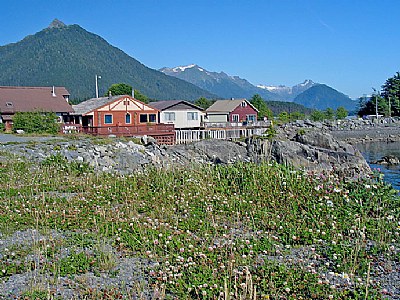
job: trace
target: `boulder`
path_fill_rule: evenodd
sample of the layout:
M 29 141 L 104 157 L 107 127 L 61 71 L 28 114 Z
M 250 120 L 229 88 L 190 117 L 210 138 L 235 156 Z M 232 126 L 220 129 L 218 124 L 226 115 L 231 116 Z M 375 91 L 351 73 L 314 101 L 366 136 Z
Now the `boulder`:
M 384 156 L 380 159 L 371 163 L 375 164 L 390 165 L 396 165 L 400 164 L 400 162 L 399 158 L 393 155 L 386 155 L 388 156 Z

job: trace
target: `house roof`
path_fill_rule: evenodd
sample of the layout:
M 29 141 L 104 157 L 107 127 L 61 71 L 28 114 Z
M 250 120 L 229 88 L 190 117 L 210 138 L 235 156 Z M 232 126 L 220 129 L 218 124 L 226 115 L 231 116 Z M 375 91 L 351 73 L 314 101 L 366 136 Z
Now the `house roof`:
M 70 95 L 65 87 L 54 87 L 54 96 L 53 93 L 53 87 L 26 87 L 4 86 L 0 86 L 0 113 L 30 112 L 34 111 L 57 112 L 61 113 L 64 112 L 73 112 L 72 106 L 68 103 L 64 97 L 68 97 Z
M 245 99 L 234 99 L 232 100 L 218 100 L 211 105 L 206 111 L 208 113 L 229 113 L 233 111 L 244 101 L 254 109 L 258 112 L 258 111 L 250 102 Z
M 89 99 L 78 104 L 72 106 L 74 110 L 74 115 L 83 115 L 87 114 L 108 104 L 110 104 L 118 100 L 123 99 L 129 98 L 131 101 L 135 103 L 137 107 L 142 107 L 141 109 L 147 108 L 153 110 L 158 110 L 151 106 L 140 101 L 128 95 L 118 95 L 114 96 L 108 97 L 93 98 Z
M 197 106 L 194 104 L 187 101 L 181 100 L 166 100 L 164 101 L 158 101 L 149 103 L 150 106 L 155 108 L 161 111 L 169 109 L 175 107 L 178 109 L 181 109 L 185 107 L 189 107 L 202 111 L 204 110 L 201 107 Z
M 82 115 L 90 112 L 105 105 L 114 101 L 122 97 L 124 97 L 120 95 L 116 96 L 108 97 L 93 98 L 89 99 L 78 104 L 72 106 L 74 110 L 74 114 L 78 115 Z

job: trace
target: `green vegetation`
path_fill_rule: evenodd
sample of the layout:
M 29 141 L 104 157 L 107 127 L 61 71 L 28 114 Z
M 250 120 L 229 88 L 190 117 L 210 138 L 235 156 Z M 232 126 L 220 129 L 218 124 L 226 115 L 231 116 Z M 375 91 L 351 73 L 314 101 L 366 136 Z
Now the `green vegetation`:
M 273 118 L 273 114 L 271 110 L 268 107 L 266 103 L 261 97 L 259 94 L 255 94 L 250 100 L 250 102 L 258 111 L 258 118 L 262 120 L 265 116 L 266 117 L 271 120 Z
M 164 100 L 173 99 L 184 99 L 193 100 L 202 97 L 214 98 L 214 95 L 191 84 L 164 74 L 145 66 L 119 49 L 111 45 L 98 35 L 89 32 L 77 25 L 72 25 L 45 29 L 35 34 L 27 36 L 21 41 L 0 47 L 0 85 L 37 86 L 65 86 L 71 94 L 71 99 L 75 103 L 94 96 L 95 74 L 101 75 L 98 84 L 100 94 L 104 94 L 113 83 L 124 82 L 128 83 L 151 98 Z
M 148 262 L 143 276 L 152 290 L 164 291 L 161 298 L 176 299 L 380 299 L 380 283 L 368 279 L 383 257 L 399 264 L 399 257 L 393 249 L 399 248 L 399 226 L 400 202 L 395 192 L 378 178 L 347 181 L 332 174 L 308 174 L 274 163 L 254 164 L 250 163 L 225 166 L 208 166 L 180 169 L 150 169 L 128 175 L 96 174 L 89 169 L 79 170 L 54 157 L 39 166 L 7 156 L 1 156 L 0 191 L 0 231 L 4 236 L 12 234 L 17 230 L 36 229 L 44 234 L 55 229 L 65 237 L 39 241 L 30 248 L 16 247 L 0 259 L 0 269 L 5 270 L 3 278 L 29 270 L 38 270 L 49 275 L 56 283 L 58 275 L 73 277 L 90 271 L 96 274 L 119 274 L 115 262 L 118 257 L 111 251 L 104 251 L 103 242 L 109 243 L 123 257 L 136 257 Z M 62 250 L 72 245 L 81 250 L 60 257 Z M 112 290 L 108 299 L 122 299 L 121 291 Z M 41 257 L 40 263 L 33 263 L 28 259 L 30 252 Z M 45 297 L 42 290 L 27 293 L 28 297 L 35 295 L 40 299 Z M 92 291 L 86 298 L 101 299 L 102 293 L 96 294 Z M 79 284 L 80 291 L 88 292 L 82 280 Z
M 127 95 L 131 96 L 132 94 L 132 86 L 129 85 L 124 83 L 120 83 L 116 84 L 112 84 L 107 91 L 104 96 L 108 96 L 111 93 L 112 96 L 121 95 Z
M 215 102 L 204 97 L 201 97 L 195 101 L 194 100 L 194 104 L 204 109 L 205 110 L 211 106 L 211 105 Z
M 386 116 L 400 116 L 400 73 L 396 72 L 394 76 L 387 79 L 385 83 L 382 87 L 382 91 L 381 92 L 374 90 L 374 92 L 370 98 L 359 98 L 359 109 L 358 114 L 359 116 L 370 115 L 376 115 L 376 102 L 378 105 L 378 114 Z
M 41 134 L 45 133 L 50 134 L 57 134 L 60 129 L 60 124 L 57 123 L 57 116 L 55 113 L 39 112 L 17 112 L 13 117 L 13 128 L 14 132 L 17 130 L 22 130 L 26 133 L 36 133 Z
M 307 108 L 305 106 L 295 103 L 291 102 L 277 101 L 266 101 L 266 103 L 268 107 L 272 111 L 275 116 L 279 115 L 280 113 L 284 111 L 289 113 L 290 114 L 296 112 L 297 112 L 301 113 L 305 115 L 309 115 L 312 113 L 313 109 Z

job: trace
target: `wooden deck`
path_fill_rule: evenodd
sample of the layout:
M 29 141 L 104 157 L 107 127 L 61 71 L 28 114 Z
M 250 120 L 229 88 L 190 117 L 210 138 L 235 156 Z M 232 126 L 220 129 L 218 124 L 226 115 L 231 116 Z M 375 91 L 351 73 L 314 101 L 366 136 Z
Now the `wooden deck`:
M 62 132 L 66 134 L 71 133 L 81 133 L 90 134 L 96 136 L 105 136 L 114 135 L 120 137 L 122 136 L 127 137 L 142 136 L 147 135 L 152 137 L 156 139 L 159 144 L 164 144 L 171 145 L 175 144 L 175 129 L 173 124 L 148 124 L 133 126 L 111 126 L 89 127 L 85 127 L 78 124 L 64 124 L 62 128 Z

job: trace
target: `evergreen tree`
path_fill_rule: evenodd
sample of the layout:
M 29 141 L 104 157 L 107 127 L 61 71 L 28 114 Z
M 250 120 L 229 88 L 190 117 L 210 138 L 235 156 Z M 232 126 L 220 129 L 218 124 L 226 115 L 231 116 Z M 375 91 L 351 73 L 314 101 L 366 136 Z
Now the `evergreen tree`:
M 200 97 L 200 98 L 194 101 L 194 104 L 204 109 L 204 110 L 210 107 L 213 103 L 213 101 L 212 100 L 208 100 L 208 99 L 204 97 Z
M 266 103 L 261 97 L 259 94 L 255 94 L 250 100 L 250 102 L 258 111 L 258 118 L 260 119 L 264 119 L 262 118 L 266 117 L 271 120 L 273 115 L 272 112 L 268 107 Z

